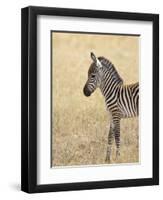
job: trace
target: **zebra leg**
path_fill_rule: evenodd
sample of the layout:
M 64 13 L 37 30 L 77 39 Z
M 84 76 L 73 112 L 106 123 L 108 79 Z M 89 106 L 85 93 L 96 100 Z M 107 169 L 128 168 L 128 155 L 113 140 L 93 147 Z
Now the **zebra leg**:
M 114 129 L 114 133 L 116 146 L 116 158 L 117 160 L 120 155 L 120 119 L 118 118 L 117 117 L 115 121 L 114 119 L 114 125 L 115 125 Z
M 111 124 L 108 137 L 108 145 L 107 149 L 106 160 L 105 159 L 106 162 L 110 162 L 112 148 L 113 138 L 114 138 L 114 134 L 113 129 Z

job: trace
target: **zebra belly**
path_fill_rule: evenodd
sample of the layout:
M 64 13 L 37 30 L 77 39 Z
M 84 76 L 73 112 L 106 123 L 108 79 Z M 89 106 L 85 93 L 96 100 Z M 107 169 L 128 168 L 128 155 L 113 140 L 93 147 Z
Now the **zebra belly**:
M 119 108 L 120 114 L 121 112 L 121 117 L 124 118 L 125 118 L 135 117 L 136 116 L 131 113 L 127 113 L 126 111 L 123 110 L 125 109 Z
M 135 107 L 129 107 L 122 104 L 118 104 L 118 108 L 120 112 L 122 118 L 127 118 L 136 117 L 137 116 L 136 111 L 134 108 Z
M 121 92 L 121 94 L 117 100 L 117 105 L 120 112 L 123 118 L 136 117 L 138 115 L 138 111 L 136 103 L 134 97 L 133 93 L 129 87 L 126 86 L 122 88 L 120 92 Z

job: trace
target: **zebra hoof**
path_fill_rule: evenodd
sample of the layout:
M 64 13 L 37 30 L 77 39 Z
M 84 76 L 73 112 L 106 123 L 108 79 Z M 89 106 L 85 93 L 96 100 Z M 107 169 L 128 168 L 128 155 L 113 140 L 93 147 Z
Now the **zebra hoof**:
M 118 160 L 120 156 L 120 152 L 118 150 L 116 153 L 116 160 Z
M 111 161 L 109 156 L 106 156 L 105 162 L 110 163 Z

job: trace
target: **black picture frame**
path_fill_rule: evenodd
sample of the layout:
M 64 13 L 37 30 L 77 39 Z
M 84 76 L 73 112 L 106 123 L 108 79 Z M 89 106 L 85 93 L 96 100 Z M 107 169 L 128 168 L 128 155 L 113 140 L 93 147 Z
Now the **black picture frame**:
M 63 191 L 73 190 L 94 189 L 106 188 L 125 187 L 136 186 L 159 185 L 159 14 L 132 13 L 124 12 L 103 11 L 95 10 L 69 9 L 63 8 L 38 7 L 31 6 L 30 7 L 22 8 L 21 13 L 21 88 L 21 190 L 29 193 Z M 125 180 L 102 181 L 88 182 L 65 183 L 61 184 L 56 184 L 38 185 L 37 182 L 37 15 L 65 16 L 90 18 L 117 19 L 129 20 L 150 21 L 153 23 L 153 178 L 145 178 Z

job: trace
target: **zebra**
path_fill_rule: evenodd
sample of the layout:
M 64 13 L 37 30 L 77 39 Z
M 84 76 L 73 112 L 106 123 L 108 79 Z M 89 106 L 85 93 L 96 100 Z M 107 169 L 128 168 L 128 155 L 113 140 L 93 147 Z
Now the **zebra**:
M 88 73 L 88 78 L 83 89 L 84 95 L 88 97 L 97 89 L 95 88 L 100 88 L 101 92 L 104 96 L 107 110 L 110 114 L 111 117 L 110 122 L 110 127 L 108 137 L 108 141 L 106 155 L 106 162 L 110 162 L 111 158 L 111 155 L 113 140 L 115 137 L 116 151 L 116 161 L 120 155 L 120 122 L 122 118 L 137 117 L 139 113 L 139 82 L 127 85 L 123 84 L 123 79 L 121 78 L 113 64 L 107 58 L 103 57 L 96 57 L 94 53 L 91 52 L 90 56 L 93 61 L 89 68 Z

